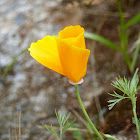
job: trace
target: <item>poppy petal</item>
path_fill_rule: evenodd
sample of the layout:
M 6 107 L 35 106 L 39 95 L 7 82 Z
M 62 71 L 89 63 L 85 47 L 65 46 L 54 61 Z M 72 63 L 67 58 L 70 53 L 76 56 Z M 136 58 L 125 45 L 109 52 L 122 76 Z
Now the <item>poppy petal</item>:
M 55 37 L 49 36 L 44 37 L 42 40 L 37 41 L 36 43 L 32 43 L 29 49 L 30 53 L 30 55 L 40 63 L 45 66 L 63 75 L 64 75 L 64 73 L 61 65 L 59 56 L 57 46 Z
M 70 26 L 63 29 L 65 30 L 61 30 L 59 33 L 59 38 L 64 39 L 65 39 L 66 42 L 71 44 L 77 47 L 82 48 L 86 48 L 85 45 L 84 32 L 84 28 L 80 27 L 82 26 L 77 25 L 75 26 Z
M 57 45 L 58 47 L 59 55 L 62 67 L 66 77 L 68 77 L 71 81 L 76 82 L 80 81 L 85 75 L 86 73 L 87 67 L 87 63 L 90 52 L 90 50 L 86 49 L 79 48 L 75 46 L 68 44 L 67 41 L 66 41 L 62 39 L 56 38 Z

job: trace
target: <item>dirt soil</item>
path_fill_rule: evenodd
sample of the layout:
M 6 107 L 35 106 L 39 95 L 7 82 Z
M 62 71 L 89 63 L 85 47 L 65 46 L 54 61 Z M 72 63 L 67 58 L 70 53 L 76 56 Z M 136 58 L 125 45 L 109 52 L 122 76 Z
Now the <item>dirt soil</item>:
M 55 138 L 47 131 L 42 127 L 41 122 L 48 124 L 58 125 L 55 115 L 55 110 L 59 110 L 64 113 L 72 112 L 71 119 L 77 117 L 76 113 L 84 118 L 77 99 L 74 86 L 70 85 L 67 78 L 43 66 L 36 61 L 26 52 L 18 57 L 12 68 L 0 83 L 0 134 L 0 140 L 9 140 L 7 139 L 15 140 L 19 135 L 19 115 L 21 110 L 20 127 L 22 140 L 55 140 Z M 56 35 L 57 32 L 67 26 L 79 24 L 84 27 L 86 31 L 93 32 L 108 38 L 118 44 L 120 44 L 118 35 L 119 21 L 119 16 L 115 0 L 35 0 L 1 0 L 0 3 L 0 54 L 0 76 L 4 72 L 5 68 L 12 62 L 13 58 L 19 54 L 25 49 L 29 47 L 31 43 L 40 39 L 47 35 Z M 86 39 L 86 47 L 91 50 L 90 58 L 89 59 L 87 73 L 84 79 L 85 82 L 79 86 L 80 93 L 85 107 L 93 122 L 97 124 L 100 131 L 116 136 L 120 140 L 137 140 L 136 130 L 131 118 L 133 117 L 131 104 L 129 100 L 124 101 L 116 105 L 113 110 L 109 111 L 107 105 L 108 105 L 107 101 L 112 98 L 106 93 L 112 93 L 114 90 L 119 93 L 110 83 L 118 75 L 130 78 L 132 76 L 129 71 L 120 53 L 110 49 L 99 43 L 92 40 Z M 126 21 L 139 12 L 140 2 L 139 0 L 132 0 L 134 1 L 125 0 L 123 3 L 123 9 L 125 12 Z M 137 24 L 129 29 L 129 48 L 131 48 L 138 37 L 140 24 Z M 64 140 L 74 140 L 73 133 L 67 132 L 64 136 Z M 138 93 L 137 102 L 137 113 L 140 118 L 140 96 Z M 86 130 L 85 127 L 81 121 L 76 121 L 76 125 Z M 86 131 L 83 135 L 85 140 L 90 140 Z M 139 60 L 136 67 L 140 67 L 140 62 Z

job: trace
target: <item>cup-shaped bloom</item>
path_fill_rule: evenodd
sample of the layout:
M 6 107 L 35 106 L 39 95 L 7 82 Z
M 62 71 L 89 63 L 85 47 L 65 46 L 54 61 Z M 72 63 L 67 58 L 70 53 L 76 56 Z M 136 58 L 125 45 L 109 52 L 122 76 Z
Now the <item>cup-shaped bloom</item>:
M 32 43 L 29 49 L 31 56 L 39 62 L 50 69 L 51 69 L 69 78 L 71 81 L 76 82 L 80 81 L 85 75 L 86 73 L 87 67 L 87 63 L 90 52 L 85 46 L 84 33 L 84 28 L 83 28 L 78 25 L 76 26 L 71 26 L 67 27 L 63 30 L 59 32 L 59 38 L 57 38 L 53 36 L 47 36 L 40 40 L 35 43 Z
M 63 31 L 62 29 L 59 33 L 59 38 L 64 39 L 66 42 L 71 44 L 77 47 L 85 49 L 86 48 L 85 43 L 84 32 L 84 28 L 80 27 L 82 26 L 76 25 L 78 26 L 72 26 L 66 27 Z

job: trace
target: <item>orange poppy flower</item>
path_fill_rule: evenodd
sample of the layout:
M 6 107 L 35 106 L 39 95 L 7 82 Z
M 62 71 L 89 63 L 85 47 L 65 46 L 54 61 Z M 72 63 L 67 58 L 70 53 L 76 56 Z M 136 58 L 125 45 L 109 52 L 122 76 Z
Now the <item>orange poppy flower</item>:
M 45 66 L 69 78 L 71 81 L 76 82 L 80 81 L 85 75 L 86 73 L 87 67 L 87 63 L 90 52 L 87 48 L 86 50 L 84 35 L 84 28 L 83 28 L 78 25 L 76 26 L 71 26 L 67 27 L 63 30 L 59 32 L 59 38 L 52 36 L 46 36 L 42 39 L 36 42 L 37 43 L 32 43 L 29 49 L 30 53 L 30 55 L 40 63 Z

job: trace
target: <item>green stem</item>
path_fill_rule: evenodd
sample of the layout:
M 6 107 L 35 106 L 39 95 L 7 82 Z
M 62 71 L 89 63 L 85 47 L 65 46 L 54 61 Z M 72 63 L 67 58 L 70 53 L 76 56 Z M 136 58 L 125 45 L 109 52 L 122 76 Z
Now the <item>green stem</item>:
M 108 134 L 103 134 L 105 138 L 114 140 L 118 140 L 118 139 Z
M 126 63 L 131 73 L 133 73 L 133 71 L 131 67 L 131 62 L 129 54 L 127 49 L 125 47 L 123 50 L 122 48 L 122 52 L 123 54 L 124 60 Z
M 63 130 L 62 123 L 61 121 L 60 128 L 60 140 L 62 140 L 62 130 L 63 132 L 62 128 Z
M 138 139 L 139 140 L 140 140 L 140 130 L 138 122 L 138 120 L 136 112 L 136 98 L 134 97 L 132 97 L 131 102 L 132 100 L 133 112 L 133 113 L 135 121 L 137 131 Z
M 100 133 L 98 131 L 95 127 L 91 120 L 90 119 L 84 107 L 81 99 L 80 96 L 78 88 L 78 85 L 75 86 L 78 99 L 79 102 L 83 112 L 85 116 L 88 121 L 88 122 L 95 133 L 99 138 L 100 140 L 104 140 Z
M 62 134 L 59 139 L 60 140 L 62 140 Z
M 80 96 L 78 88 L 78 85 L 75 85 L 76 91 L 76 92 L 78 99 L 79 102 L 83 112 L 90 126 L 95 133 L 99 138 L 100 140 L 104 140 L 102 136 L 102 135 L 106 138 L 114 140 L 118 140 L 118 139 L 108 134 L 103 134 L 101 135 L 96 128 L 89 117 L 85 109 Z
M 121 37 L 120 35 L 121 43 L 122 53 L 125 61 L 131 73 L 132 72 L 133 72 L 131 68 L 131 61 L 130 56 L 128 50 L 128 38 L 127 31 L 124 27 L 124 25 L 122 22 L 121 27 L 122 25 L 121 30 Z
M 123 11 L 122 9 L 120 0 L 117 0 L 117 4 L 120 17 L 120 23 L 121 27 L 120 36 L 121 45 L 123 57 L 124 57 L 124 60 L 128 67 L 131 73 L 134 71 L 131 69 L 131 61 L 130 56 L 128 50 L 128 36 L 127 31 L 125 27 L 125 21 Z

